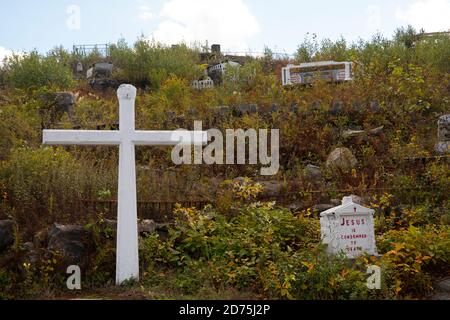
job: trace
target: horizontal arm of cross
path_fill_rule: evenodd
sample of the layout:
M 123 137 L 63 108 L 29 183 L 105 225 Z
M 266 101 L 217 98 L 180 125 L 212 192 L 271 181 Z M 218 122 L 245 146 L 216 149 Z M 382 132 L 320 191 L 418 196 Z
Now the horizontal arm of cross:
M 128 141 L 136 145 L 175 145 L 179 144 L 190 145 L 203 145 L 207 143 L 207 133 L 204 131 L 187 131 L 183 130 L 169 131 L 145 131 L 123 132 L 115 130 L 43 130 L 43 143 L 51 145 L 118 145 L 125 141 Z
M 135 145 L 175 145 L 179 144 L 196 145 L 205 145 L 207 142 L 207 131 L 191 131 L 177 130 L 175 131 L 135 131 L 134 135 L 132 140 Z
M 70 144 L 79 145 L 119 145 L 121 141 L 120 131 L 114 130 L 47 130 L 43 130 L 43 144 L 60 145 L 72 145 Z

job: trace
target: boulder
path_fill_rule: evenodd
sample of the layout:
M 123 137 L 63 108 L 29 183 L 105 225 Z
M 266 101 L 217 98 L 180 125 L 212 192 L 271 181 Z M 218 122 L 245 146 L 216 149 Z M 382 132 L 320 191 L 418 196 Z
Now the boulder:
M 303 173 L 304 171 L 304 177 L 310 182 L 315 184 L 320 183 L 321 183 L 323 179 L 323 175 L 321 171 L 320 167 L 310 164 L 309 164 L 304 168 Z
M 172 119 L 176 117 L 176 113 L 173 111 L 170 110 L 166 112 L 167 117 L 170 119 Z
M 353 111 L 358 111 L 362 110 L 362 106 L 360 102 L 358 101 L 356 101 L 352 103 L 352 107 Z
M 0 220 L 0 253 L 5 251 L 10 247 L 13 245 L 15 237 L 14 235 L 15 231 L 15 225 L 14 221 L 10 220 Z
M 450 152 L 450 114 L 448 114 L 440 117 L 438 121 L 438 142 L 435 148 L 438 153 L 444 154 Z
M 156 230 L 157 226 L 153 219 L 146 219 L 141 221 L 140 221 L 138 225 L 138 232 L 141 233 L 154 233 Z
M 194 107 L 191 107 L 188 111 L 188 115 L 192 117 L 197 117 L 199 114 L 198 110 Z
M 377 136 L 382 134 L 383 132 L 384 126 L 382 126 L 369 130 L 369 135 L 372 135 Z
M 347 171 L 353 169 L 357 164 L 357 160 L 350 150 L 347 148 L 335 148 L 329 155 L 326 162 L 327 167 L 334 172 L 339 171 Z
M 329 111 L 330 114 L 332 115 L 336 115 L 343 111 L 343 103 L 340 101 L 335 101 L 337 102 L 333 102 Z
M 255 104 L 242 104 L 237 107 L 236 114 L 238 116 L 242 116 L 246 114 L 252 114 L 257 112 L 257 105 Z
M 346 130 L 342 132 L 341 137 L 343 138 L 347 138 L 360 137 L 365 135 L 366 134 L 364 130 Z
M 103 227 L 115 231 L 117 230 L 117 221 L 115 220 L 108 219 L 104 219 L 103 223 Z
M 381 108 L 379 102 L 375 101 L 371 101 L 369 105 L 370 110 L 374 112 L 377 112 L 381 110 Z
M 356 195 L 352 195 L 354 194 L 351 195 L 346 198 L 350 198 L 351 196 L 351 201 L 354 203 L 361 205 L 363 205 L 364 204 L 362 198 Z
M 292 104 L 291 102 L 291 109 L 290 107 L 291 112 L 296 113 L 297 113 L 299 108 L 297 103 L 293 102 Z
M 450 141 L 450 114 L 448 114 L 440 117 L 438 121 L 438 140 L 441 141 Z
M 317 111 L 321 109 L 321 101 L 317 100 L 313 102 L 310 106 L 310 110 L 315 111 Z
M 66 259 L 74 262 L 78 262 L 84 257 L 88 254 L 89 244 L 91 236 L 90 234 L 84 227 L 75 225 L 61 225 L 55 223 L 53 227 L 49 233 L 49 240 L 48 244 L 47 249 L 53 251 L 57 251 Z
M 384 126 L 382 126 L 370 130 L 354 129 L 345 130 L 341 133 L 341 137 L 346 138 L 360 137 L 364 137 L 367 135 L 374 136 L 378 136 L 382 134 L 383 132 Z
M 342 200 L 338 199 L 331 199 L 330 201 L 330 205 L 331 204 L 335 206 L 338 206 L 342 204 Z
M 317 204 L 312 207 L 313 209 L 318 211 L 319 212 L 325 211 L 334 207 L 336 207 L 332 204 Z
M 286 206 L 290 211 L 295 212 L 302 210 L 305 207 L 303 203 L 299 202 L 293 202 L 295 203 L 291 203 Z
M 35 247 L 33 242 L 25 242 L 24 244 L 23 242 L 22 248 L 25 250 L 29 251 L 34 250 Z
M 45 228 L 35 233 L 33 241 L 36 248 L 37 247 L 46 247 L 48 243 L 48 230 Z
M 70 92 L 58 92 L 55 97 L 57 112 L 62 113 L 67 113 L 67 114 L 71 120 L 73 116 L 74 107 L 76 103 L 76 95 Z
M 259 183 L 263 188 L 262 192 L 260 194 L 261 197 L 266 197 L 271 198 L 280 196 L 284 187 L 284 186 L 283 182 L 279 181 L 259 181 Z
M 275 103 L 271 105 L 270 110 L 271 113 L 274 113 L 279 111 L 279 107 L 278 104 Z
M 445 292 L 450 293 L 450 277 L 443 279 L 436 283 L 435 288 L 436 289 Z
M 39 249 L 34 246 L 36 245 L 32 242 L 25 242 L 22 246 L 22 250 L 26 251 L 25 252 L 25 261 L 30 263 L 33 264 L 37 263 L 40 259 Z
M 450 277 L 447 277 L 435 283 L 433 292 L 429 298 L 431 300 L 450 300 Z

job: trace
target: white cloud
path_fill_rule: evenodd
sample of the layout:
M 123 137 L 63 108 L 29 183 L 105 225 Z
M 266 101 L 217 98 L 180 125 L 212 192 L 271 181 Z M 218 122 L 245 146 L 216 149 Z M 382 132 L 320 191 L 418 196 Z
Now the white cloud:
M 162 20 L 155 31 L 152 36 L 155 40 L 170 44 L 178 43 L 182 41 L 187 43 L 198 42 L 204 43 L 207 39 L 210 43 L 220 43 L 223 48 L 234 50 L 245 50 L 248 48 L 247 41 L 253 36 L 260 32 L 260 26 L 257 20 L 243 0 L 230 0 L 226 1 L 220 0 L 166 0 L 159 15 Z
M 0 46 L 0 67 L 3 66 L 3 60 L 7 57 L 12 55 L 13 53 L 12 51 Z
M 155 16 L 155 14 L 151 12 L 151 8 L 145 5 L 141 5 L 139 8 L 139 10 L 138 15 L 139 19 L 146 21 L 152 20 Z
M 446 31 L 450 29 L 450 0 L 416 0 L 405 9 L 401 8 L 398 8 L 395 15 L 398 20 L 406 24 L 410 24 L 414 27 L 419 29 L 423 28 L 426 32 L 442 31 Z

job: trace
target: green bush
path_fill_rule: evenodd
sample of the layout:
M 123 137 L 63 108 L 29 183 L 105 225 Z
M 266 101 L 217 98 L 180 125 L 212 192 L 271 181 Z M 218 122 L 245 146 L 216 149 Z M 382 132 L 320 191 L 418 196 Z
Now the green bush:
M 388 271 L 386 274 L 387 280 L 395 284 L 394 292 L 396 296 L 403 297 L 417 297 L 426 294 L 432 290 L 432 274 L 446 274 L 450 260 L 450 226 L 432 226 L 428 225 L 423 227 L 417 227 L 411 226 L 407 229 L 397 230 L 391 230 L 379 237 L 377 242 L 380 253 L 383 254 L 382 262 L 386 267 Z
M 158 43 L 150 42 L 144 39 L 139 39 L 131 49 L 123 39 L 111 47 L 111 56 L 113 62 L 119 69 L 115 75 L 118 79 L 132 83 L 142 87 L 148 86 L 157 89 L 172 75 L 189 80 L 193 80 L 201 75 L 201 68 L 197 65 L 198 61 L 198 52 L 189 48 L 185 45 L 180 45 L 172 47 L 168 47 Z
M 83 162 L 77 160 L 67 151 L 63 148 L 43 147 L 34 150 L 28 147 L 13 149 L 9 160 L 0 162 L 0 184 L 4 186 L 6 193 L 5 197 L 7 205 L 3 213 L 12 217 L 21 227 L 21 231 L 32 232 L 56 222 L 63 223 L 67 221 L 75 221 L 80 222 L 89 219 L 80 208 L 80 198 L 90 198 L 91 194 L 105 186 L 105 181 L 111 180 L 106 176 L 95 173 L 98 169 L 92 166 L 83 165 Z
M 35 89 L 41 87 L 54 87 L 60 89 L 69 89 L 73 84 L 71 68 L 54 55 L 44 56 L 35 51 L 33 51 L 22 56 L 15 55 L 7 59 L 5 68 L 7 73 L 8 84 L 12 87 L 18 89 Z

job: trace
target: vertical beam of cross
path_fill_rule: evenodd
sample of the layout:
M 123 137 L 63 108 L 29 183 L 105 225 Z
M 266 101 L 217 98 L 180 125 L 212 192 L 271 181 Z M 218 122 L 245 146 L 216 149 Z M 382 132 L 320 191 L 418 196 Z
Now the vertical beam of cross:
M 118 89 L 119 109 L 119 127 L 122 137 L 122 142 L 119 148 L 119 166 L 118 189 L 117 247 L 116 262 L 116 284 L 120 284 L 125 279 L 135 278 L 137 281 L 139 277 L 139 259 L 138 254 L 137 211 L 136 181 L 135 162 L 135 147 L 131 140 L 135 130 L 135 106 L 136 88 L 123 86 Z
M 121 285 L 124 281 L 132 279 L 139 280 L 139 275 L 137 216 L 136 178 L 135 159 L 135 145 L 175 145 L 181 143 L 186 144 L 203 145 L 207 143 L 207 133 L 203 131 L 135 131 L 135 108 L 136 88 L 130 85 L 121 85 L 117 92 L 119 103 L 119 131 L 112 130 L 108 131 L 84 130 L 43 130 L 43 143 L 54 145 L 119 145 L 118 207 L 117 240 L 116 263 L 116 284 Z

